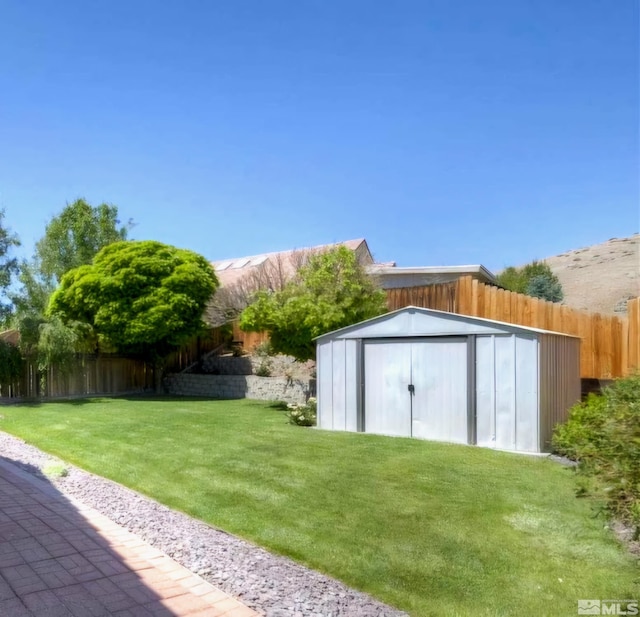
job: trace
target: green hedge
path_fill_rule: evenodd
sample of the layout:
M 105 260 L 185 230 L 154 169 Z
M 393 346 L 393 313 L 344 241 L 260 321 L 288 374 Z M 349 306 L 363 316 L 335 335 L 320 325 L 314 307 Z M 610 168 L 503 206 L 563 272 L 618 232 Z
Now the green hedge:
M 603 500 L 612 515 L 634 525 L 637 539 L 640 534 L 640 374 L 615 381 L 611 386 L 604 389 L 602 395 L 591 395 L 583 402 L 573 407 L 567 423 L 556 428 L 553 443 L 555 451 L 579 462 L 577 469 L 584 490 Z

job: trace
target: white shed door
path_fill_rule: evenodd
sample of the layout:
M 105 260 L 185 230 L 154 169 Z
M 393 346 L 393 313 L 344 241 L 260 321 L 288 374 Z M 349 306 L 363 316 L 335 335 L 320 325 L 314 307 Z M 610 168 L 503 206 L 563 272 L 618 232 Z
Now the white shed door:
M 365 432 L 398 436 L 411 436 L 411 408 L 408 388 L 411 374 L 411 359 L 410 344 L 379 341 L 367 341 L 364 346 L 365 380 L 365 409 L 364 428 Z
M 400 436 L 411 436 L 428 439 L 464 443 L 468 443 L 467 414 L 467 338 L 454 337 L 414 341 L 395 342 L 383 341 L 367 341 L 364 346 L 365 382 L 365 411 L 364 428 L 366 432 Z M 413 385 L 413 394 L 408 388 Z
M 412 435 L 420 438 L 459 443 L 468 443 L 468 419 L 467 372 L 467 341 L 462 338 L 437 338 L 422 342 L 411 343 L 412 369 L 412 381 L 414 388 L 412 415 Z

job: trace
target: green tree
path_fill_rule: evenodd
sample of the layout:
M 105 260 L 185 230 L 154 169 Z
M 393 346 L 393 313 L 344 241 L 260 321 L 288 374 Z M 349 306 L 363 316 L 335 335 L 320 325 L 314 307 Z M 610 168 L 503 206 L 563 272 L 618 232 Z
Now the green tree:
M 18 263 L 16 258 L 11 256 L 12 249 L 20 244 L 18 237 L 9 230 L 4 224 L 4 210 L 0 210 L 0 329 L 2 329 L 7 325 L 7 321 L 11 312 L 12 303 L 7 296 L 7 292 L 14 276 L 18 271 Z
M 23 261 L 20 267 L 18 279 L 21 284 L 20 290 L 12 295 L 12 299 L 14 307 L 14 313 L 11 324 L 20 331 L 20 347 L 27 356 L 36 353 L 40 334 L 40 326 L 46 322 L 45 314 L 49 299 L 54 288 L 52 283 L 45 282 L 38 274 L 37 263 Z
M 130 241 L 111 244 L 103 248 L 95 257 L 92 264 L 78 267 L 65 274 L 58 289 L 52 294 L 48 309 L 48 316 L 58 316 L 66 324 L 77 322 L 88 324 L 96 335 L 123 353 L 137 354 L 148 358 L 155 363 L 159 381 L 163 359 L 167 353 L 201 331 L 204 326 L 202 318 L 206 306 L 218 285 L 216 274 L 205 258 L 193 252 L 153 241 Z
M 79 351 L 90 351 L 92 343 L 92 329 L 89 324 L 73 321 L 66 324 L 56 315 L 39 325 L 39 333 L 37 351 L 38 364 L 41 371 L 45 370 L 50 366 L 54 365 L 62 372 L 69 372 L 74 366 L 74 359 Z
M 120 225 L 117 206 L 104 203 L 94 207 L 81 198 L 63 208 L 62 212 L 51 220 L 46 227 L 44 237 L 36 244 L 36 252 L 39 274 L 46 280 L 59 283 L 66 272 L 83 265 L 90 264 L 95 255 L 106 245 L 127 239 L 128 227 Z
M 18 349 L 13 345 L 5 341 L 0 339 L 0 385 L 9 383 L 20 376 L 22 368 L 22 357 Z
M 342 245 L 334 249 L 311 256 L 307 264 L 299 270 L 296 279 L 285 285 L 282 290 L 274 293 L 263 291 L 257 292 L 254 302 L 241 313 L 240 327 L 246 331 L 268 331 L 274 352 L 291 355 L 302 362 L 315 357 L 315 347 L 314 338 L 325 333 L 381 314 L 386 312 L 386 295 L 367 274 L 354 253 Z
M 550 277 L 547 275 L 539 275 L 533 277 L 529 282 L 526 293 L 530 296 L 547 300 L 553 302 L 561 302 L 564 297 L 562 287 L 557 277 Z
M 14 325 L 19 329 L 21 336 L 21 347 L 26 354 L 38 353 L 40 366 L 56 357 L 63 358 L 69 353 L 68 341 L 77 340 L 77 333 L 72 332 L 62 335 L 62 324 L 49 324 L 45 315 L 50 296 L 66 272 L 81 265 L 89 264 L 100 249 L 109 244 L 127 239 L 128 228 L 119 224 L 117 207 L 104 203 L 94 207 L 81 198 L 74 202 L 65 206 L 62 211 L 47 224 L 43 237 L 37 242 L 34 257 L 30 262 L 23 261 L 20 267 L 19 280 L 22 288 L 11 297 L 15 307 Z M 60 343 L 60 348 L 56 351 L 52 345 Z M 42 351 L 37 351 L 41 341 L 44 346 Z M 40 340 L 43 333 L 47 339 Z
M 555 302 L 560 302 L 564 298 L 562 287 L 558 278 L 552 271 L 548 264 L 544 262 L 534 261 L 522 267 L 518 268 L 512 266 L 507 268 L 497 276 L 497 283 L 508 290 Z

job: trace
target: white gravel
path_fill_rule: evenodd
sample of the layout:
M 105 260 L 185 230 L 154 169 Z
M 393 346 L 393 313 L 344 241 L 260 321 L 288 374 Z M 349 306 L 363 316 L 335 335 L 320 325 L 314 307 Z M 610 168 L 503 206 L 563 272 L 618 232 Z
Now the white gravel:
M 61 493 L 75 497 L 142 538 L 206 580 L 239 599 L 252 608 L 270 617 L 398 617 L 407 614 L 382 604 L 365 594 L 349 588 L 337 581 L 283 557 L 274 555 L 246 541 L 209 526 L 184 514 L 172 510 L 116 483 L 65 464 L 69 472 L 67 476 L 50 480 Z M 0 455 L 33 473 L 33 467 L 43 469 L 47 464 L 59 460 L 8 434 L 0 432 Z

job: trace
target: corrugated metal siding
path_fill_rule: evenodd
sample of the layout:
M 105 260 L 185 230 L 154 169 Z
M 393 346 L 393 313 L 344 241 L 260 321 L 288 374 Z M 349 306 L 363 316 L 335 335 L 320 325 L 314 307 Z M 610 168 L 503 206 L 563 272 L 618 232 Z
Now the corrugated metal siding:
M 538 360 L 537 337 L 533 335 L 493 335 L 476 337 L 476 399 L 477 445 L 507 450 L 538 452 Z
M 357 430 L 358 378 L 357 344 L 357 340 L 330 340 L 319 344 L 317 348 L 317 358 L 318 384 L 317 388 L 318 418 L 318 426 L 323 429 L 336 430 Z
M 500 449 L 514 450 L 516 446 L 515 437 L 516 430 L 515 421 L 515 342 L 513 336 L 494 336 L 495 353 L 495 401 L 496 447 Z
M 403 339 L 397 339 L 393 342 L 385 341 L 368 341 L 364 343 L 364 371 L 365 375 L 364 414 L 364 432 L 407 437 L 411 435 L 411 396 L 407 388 L 411 378 L 411 346 Z
M 350 431 L 358 431 L 358 394 L 360 378 L 359 374 L 358 341 L 354 340 L 345 340 L 345 430 Z
M 515 357 L 516 361 L 515 370 L 515 381 L 516 400 L 515 419 L 516 429 L 515 450 L 525 452 L 537 452 L 539 440 L 538 434 L 539 430 L 538 423 L 538 385 L 539 381 L 538 370 L 538 338 L 519 335 L 515 337 Z
M 333 429 L 332 404 L 332 377 L 333 373 L 332 362 L 332 341 L 329 340 L 318 344 L 316 349 L 317 381 L 317 402 L 318 416 L 317 423 L 319 428 L 330 430 Z
M 332 404 L 333 426 L 334 430 L 346 430 L 346 411 L 345 407 L 346 401 L 346 373 L 345 350 L 345 340 L 334 340 L 332 346 Z
M 496 433 L 495 422 L 495 349 L 493 336 L 477 336 L 476 341 L 476 442 L 479 446 L 495 448 Z
M 554 426 L 567 420 L 569 408 L 580 399 L 580 340 L 548 334 L 540 336 L 540 428 L 539 443 L 540 451 L 550 451 L 550 444 Z
M 411 359 L 411 381 L 415 389 L 412 399 L 412 420 L 411 435 L 420 438 L 465 444 L 469 443 L 468 426 L 468 413 L 467 378 L 468 374 L 467 357 L 467 337 L 445 338 L 435 337 L 407 343 Z

